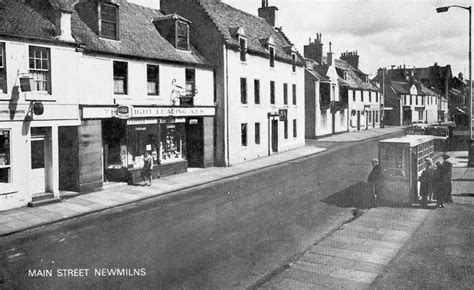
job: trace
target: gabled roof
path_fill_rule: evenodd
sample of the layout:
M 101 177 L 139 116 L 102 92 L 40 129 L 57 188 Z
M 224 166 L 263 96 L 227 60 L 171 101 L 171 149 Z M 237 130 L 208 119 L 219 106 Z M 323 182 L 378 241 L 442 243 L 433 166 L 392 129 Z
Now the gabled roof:
M 198 65 L 209 65 L 202 56 L 191 46 L 190 52 L 177 49 L 163 37 L 159 33 L 152 21 L 158 17 L 167 17 L 157 10 L 130 3 L 125 0 L 115 0 L 119 7 L 120 40 L 116 41 L 100 38 L 86 23 L 81 17 L 75 9 L 72 14 L 72 33 L 77 45 L 84 46 L 85 51 L 133 57 Z M 5 7 L 0 18 L 0 34 L 30 38 L 51 42 L 60 42 L 55 36 L 55 27 L 52 21 L 28 5 L 16 0 L 4 0 Z M 52 8 L 59 7 L 59 9 L 74 8 L 75 2 L 90 2 L 83 0 L 49 0 Z
M 397 94 L 410 94 L 410 90 L 412 85 L 406 82 L 391 81 L 389 84 Z
M 293 45 L 282 31 L 273 27 L 264 19 L 233 7 L 219 0 L 197 0 L 218 28 L 227 44 L 238 48 L 239 44 L 238 39 L 232 32 L 238 27 L 243 28 L 247 42 L 247 51 L 258 53 L 265 55 L 269 54 L 268 49 L 265 44 L 267 40 L 271 37 L 274 41 L 276 57 L 284 60 L 291 61 L 291 54 L 288 49 Z M 299 57 L 300 63 L 303 59 Z
M 355 68 L 346 61 L 338 59 L 335 59 L 335 64 L 336 68 L 346 73 L 346 78 L 342 80 L 344 80 L 350 88 L 356 89 L 376 91 L 379 91 L 379 89 L 372 80 L 366 81 L 365 79 L 367 75 L 358 69 Z

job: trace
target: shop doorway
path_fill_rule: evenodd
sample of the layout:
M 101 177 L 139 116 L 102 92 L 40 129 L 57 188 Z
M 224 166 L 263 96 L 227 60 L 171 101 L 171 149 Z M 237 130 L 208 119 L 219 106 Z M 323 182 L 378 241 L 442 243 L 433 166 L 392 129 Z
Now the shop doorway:
M 278 152 L 278 120 L 272 120 L 271 122 L 272 132 L 272 136 L 271 140 L 272 144 L 272 152 Z
M 51 128 L 45 127 L 35 127 L 31 129 L 31 158 L 30 163 L 31 167 L 29 183 L 30 185 L 30 191 L 33 195 L 33 198 L 42 197 L 46 195 L 50 195 L 52 191 L 51 181 L 52 175 L 52 151 Z
M 204 153 L 203 122 L 201 118 L 189 119 L 186 125 L 186 148 L 188 164 L 189 167 L 204 167 Z

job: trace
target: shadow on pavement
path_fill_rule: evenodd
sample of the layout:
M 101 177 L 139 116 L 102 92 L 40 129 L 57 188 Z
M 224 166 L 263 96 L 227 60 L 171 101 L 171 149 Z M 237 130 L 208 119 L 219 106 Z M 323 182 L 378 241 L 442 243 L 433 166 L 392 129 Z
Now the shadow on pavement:
M 343 190 L 333 194 L 329 196 L 322 200 L 324 202 L 328 204 L 333 205 L 340 207 L 370 208 L 374 206 L 374 203 L 370 193 L 370 188 L 366 182 L 360 182 Z

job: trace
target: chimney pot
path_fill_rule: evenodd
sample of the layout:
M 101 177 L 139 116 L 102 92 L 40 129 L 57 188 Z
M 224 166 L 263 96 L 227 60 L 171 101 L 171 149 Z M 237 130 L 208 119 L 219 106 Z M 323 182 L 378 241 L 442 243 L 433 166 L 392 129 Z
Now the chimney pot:
M 274 6 L 268 6 L 268 0 L 262 0 L 262 7 L 258 9 L 258 16 L 264 19 L 273 27 L 277 27 L 277 14 L 278 8 Z

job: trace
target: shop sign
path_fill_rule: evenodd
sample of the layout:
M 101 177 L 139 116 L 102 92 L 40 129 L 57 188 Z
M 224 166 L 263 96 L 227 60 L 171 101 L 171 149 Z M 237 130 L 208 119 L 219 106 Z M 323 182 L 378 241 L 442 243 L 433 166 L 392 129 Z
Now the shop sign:
M 157 124 L 158 122 L 158 120 L 156 119 L 130 119 L 128 120 L 127 121 L 127 125 L 134 125 L 151 124 Z
M 194 125 L 198 124 L 198 119 L 190 119 L 189 122 L 189 124 Z
M 116 117 L 120 119 L 128 119 L 132 118 L 132 106 L 128 105 L 118 105 L 118 106 L 116 110 Z
M 287 121 L 288 109 L 279 109 L 279 118 L 280 116 L 279 120 L 282 121 Z
M 165 117 L 174 116 L 172 117 L 203 116 L 215 116 L 215 107 L 132 107 L 131 110 L 131 118 L 144 118 Z M 107 118 L 118 117 L 117 107 L 113 106 L 109 106 L 105 107 L 82 107 L 82 119 L 102 119 Z

